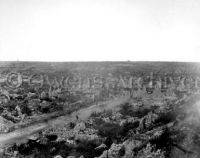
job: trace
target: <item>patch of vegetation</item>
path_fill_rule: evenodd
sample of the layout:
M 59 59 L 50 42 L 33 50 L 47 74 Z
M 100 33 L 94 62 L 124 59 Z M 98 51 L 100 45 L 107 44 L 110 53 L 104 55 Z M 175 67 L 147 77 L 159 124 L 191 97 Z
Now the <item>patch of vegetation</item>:
M 119 112 L 124 116 L 128 116 L 141 118 L 146 115 L 151 111 L 151 109 L 145 108 L 144 107 L 140 108 L 139 107 L 136 109 L 133 108 L 131 104 L 127 102 L 128 103 L 126 103 L 122 105 L 121 104 L 121 108 Z
M 105 137 L 109 137 L 113 139 L 111 140 L 116 140 L 121 135 L 122 129 L 120 125 L 113 123 L 103 123 L 97 127 L 98 131 L 98 133 L 99 135 Z
M 139 121 L 135 121 L 137 122 L 129 122 L 131 123 L 128 122 L 124 124 L 121 128 L 121 134 L 122 136 L 126 136 L 130 130 L 132 130 L 136 129 L 139 125 Z

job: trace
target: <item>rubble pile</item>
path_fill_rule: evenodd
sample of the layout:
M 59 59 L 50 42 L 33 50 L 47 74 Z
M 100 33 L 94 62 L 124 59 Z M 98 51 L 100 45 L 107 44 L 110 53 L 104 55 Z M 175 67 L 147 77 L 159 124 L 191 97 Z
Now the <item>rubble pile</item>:
M 176 100 L 165 108 L 160 104 L 148 106 L 144 103 L 140 104 L 135 104 L 133 99 L 129 99 L 119 107 L 99 112 L 95 111 L 85 120 L 74 119 L 55 126 L 51 126 L 29 137 L 26 142 L 17 142 L 11 145 L 9 145 L 3 153 L 4 157 L 53 157 L 73 157 L 78 158 L 82 157 L 93 158 L 130 158 L 135 157 L 139 158 L 148 157 L 156 158 L 173 157 L 177 152 L 181 152 L 193 155 L 198 154 L 190 151 L 186 145 L 189 141 L 179 142 L 182 137 L 182 141 L 196 137 L 198 142 L 199 136 L 190 130 L 190 136 L 188 136 L 188 129 L 185 127 L 191 126 L 191 121 L 182 121 L 190 118 L 188 116 L 189 111 L 185 109 L 187 104 L 193 103 L 199 98 L 198 94 Z M 52 105 L 52 102 L 46 101 L 40 101 L 40 99 L 35 98 L 27 101 L 27 108 L 30 109 L 30 113 L 24 113 L 20 100 L 15 108 L 9 106 L 2 111 L 0 119 L 1 126 L 0 127 L 2 133 L 7 133 L 13 130 L 12 128 L 25 127 L 33 120 L 36 122 L 38 116 L 44 120 L 54 116 L 50 111 L 40 111 L 41 107 Z M 200 126 L 195 125 L 195 127 L 197 131 Z M 191 110 L 192 115 L 194 115 L 195 110 Z M 34 106 L 34 109 L 29 108 Z M 60 111 L 56 109 L 55 111 Z
M 108 83 L 102 83 L 103 87 L 99 87 L 101 76 L 95 77 L 95 81 L 87 80 L 90 88 L 84 86 L 86 81 L 80 82 L 72 78 L 60 78 L 44 76 L 35 74 L 30 77 L 25 76 L 20 76 L 19 73 L 10 73 L 9 79 L 5 84 L 11 84 L 7 88 L 2 83 L 0 89 L 0 157 L 5 158 L 107 158 L 196 158 L 200 157 L 200 105 L 199 80 L 188 76 L 187 78 L 179 74 L 173 78 L 163 73 L 146 75 L 142 73 L 129 79 L 118 74 L 126 74 L 120 66 L 113 70 L 113 74 L 107 72 L 102 72 L 102 75 L 109 74 Z M 80 75 L 90 75 L 88 71 L 79 72 L 78 66 L 76 70 Z M 70 87 L 63 87 L 66 83 Z M 51 83 L 49 77 L 53 78 Z M 17 80 L 15 84 L 14 78 Z M 112 66 L 108 68 L 112 69 Z

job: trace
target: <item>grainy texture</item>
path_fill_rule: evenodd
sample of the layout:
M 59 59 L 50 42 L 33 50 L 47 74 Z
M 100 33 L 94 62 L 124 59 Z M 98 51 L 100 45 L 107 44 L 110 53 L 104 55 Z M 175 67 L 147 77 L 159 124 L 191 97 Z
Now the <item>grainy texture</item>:
M 0 64 L 0 135 L 1 157 L 14 157 L 16 158 L 31 157 L 82 158 L 147 158 L 198 158 L 200 149 L 200 78 L 199 63 L 126 62 L 113 62 L 57 63 L 25 62 L 4 62 Z

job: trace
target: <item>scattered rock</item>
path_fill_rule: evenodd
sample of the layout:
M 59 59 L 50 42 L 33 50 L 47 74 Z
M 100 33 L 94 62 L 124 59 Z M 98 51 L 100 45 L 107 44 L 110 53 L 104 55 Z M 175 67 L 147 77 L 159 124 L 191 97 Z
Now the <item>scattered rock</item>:
M 69 156 L 66 158 L 77 158 L 74 156 Z
M 62 156 L 58 155 L 53 158 L 64 158 Z
M 13 124 L 12 122 L 5 119 L 1 116 L 0 117 L 0 133 L 7 133 L 9 131 L 9 127 Z
M 142 143 L 142 142 L 137 140 L 129 139 L 127 140 L 123 143 L 123 144 L 125 148 L 125 155 L 128 156 L 132 156 L 133 152 L 133 149 L 143 144 Z
M 83 131 L 87 128 L 86 127 L 84 122 L 81 122 L 77 124 L 74 128 L 74 130 L 79 131 Z
M 95 150 L 101 150 L 106 148 L 108 147 L 104 144 L 101 144 L 101 145 L 95 148 Z

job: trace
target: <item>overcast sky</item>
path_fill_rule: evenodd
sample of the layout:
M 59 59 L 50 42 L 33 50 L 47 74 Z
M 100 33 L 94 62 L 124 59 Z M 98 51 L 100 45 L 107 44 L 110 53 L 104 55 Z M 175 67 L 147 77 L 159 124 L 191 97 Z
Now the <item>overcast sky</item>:
M 7 0 L 0 0 L 0 60 L 14 60 L 53 61 L 103 61 L 107 60 L 128 61 L 126 60 L 135 61 L 152 61 L 200 61 L 200 0 L 98 0 Z

